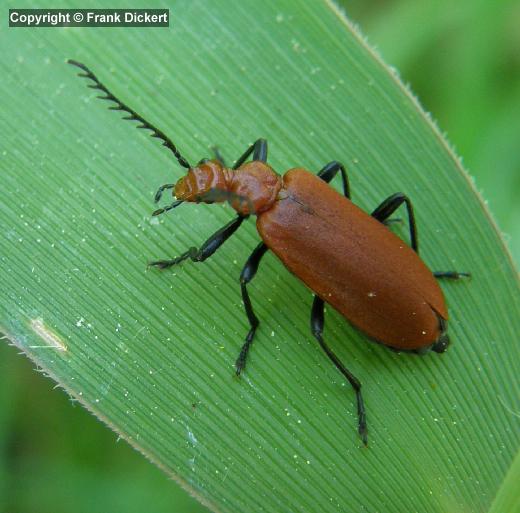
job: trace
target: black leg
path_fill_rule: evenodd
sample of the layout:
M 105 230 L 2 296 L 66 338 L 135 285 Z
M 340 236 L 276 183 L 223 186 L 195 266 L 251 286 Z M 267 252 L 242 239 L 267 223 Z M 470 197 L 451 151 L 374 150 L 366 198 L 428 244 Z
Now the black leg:
M 463 277 L 471 277 L 471 274 L 466 272 L 450 271 L 437 271 L 432 273 L 436 278 L 443 279 L 441 278 L 454 279 L 459 279 Z
M 254 144 L 249 147 L 246 151 L 236 162 L 233 167 L 233 169 L 236 169 L 242 165 L 253 152 L 253 160 L 258 161 L 267 162 L 267 151 L 268 147 L 266 139 L 258 139 Z
M 345 168 L 341 163 L 336 161 L 332 161 L 323 167 L 319 172 L 317 176 L 323 180 L 328 183 L 334 178 L 338 171 L 341 171 L 341 175 L 343 187 L 344 195 L 350 200 L 350 188 L 347 174 Z
M 350 186 L 349 183 L 348 176 L 344 167 L 341 163 L 336 161 L 332 161 L 322 168 L 319 172 L 317 176 L 321 178 L 328 183 L 333 179 L 339 170 L 341 171 L 342 182 L 343 186 L 344 196 L 351 200 Z M 387 219 L 382 222 L 388 226 L 392 224 L 402 223 L 402 220 L 398 218 L 394 219 Z
M 168 260 L 163 260 L 153 261 L 148 264 L 150 266 L 155 266 L 161 269 L 167 268 L 177 264 L 189 258 L 195 262 L 202 262 L 213 254 L 238 228 L 246 217 L 242 216 L 238 216 L 216 232 L 202 245 L 200 249 L 193 247 L 178 257 Z
M 254 250 L 248 259 L 240 275 L 240 281 L 242 296 L 247 317 L 250 325 L 250 329 L 247 335 L 238 357 L 235 363 L 236 373 L 238 376 L 244 369 L 246 364 L 247 356 L 255 334 L 259 321 L 254 312 L 247 289 L 247 285 L 255 276 L 262 258 L 269 248 L 262 242 Z
M 413 210 L 412 204 L 408 197 L 402 193 L 399 192 L 392 195 L 386 199 L 373 211 L 371 215 L 382 223 L 391 216 L 394 211 L 404 202 L 406 205 L 409 222 L 411 246 L 414 251 L 418 253 L 418 243 L 417 232 Z
M 365 446 L 367 445 L 367 435 L 366 414 L 361 393 L 361 385 L 359 381 L 342 363 L 330 348 L 327 346 L 322 337 L 324 325 L 324 301 L 316 295 L 314 299 L 311 312 L 311 330 L 313 334 L 326 354 L 336 367 L 350 383 L 355 390 L 357 401 L 358 425 L 358 431 Z

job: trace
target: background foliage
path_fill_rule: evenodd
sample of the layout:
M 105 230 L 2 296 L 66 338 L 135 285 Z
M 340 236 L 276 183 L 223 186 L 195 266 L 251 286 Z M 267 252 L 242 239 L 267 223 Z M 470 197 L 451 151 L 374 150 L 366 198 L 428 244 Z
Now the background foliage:
M 432 113 L 464 159 L 465 164 L 488 200 L 501 229 L 513 237 L 512 248 L 516 259 L 520 253 L 519 238 L 520 201 L 520 155 L 517 138 L 520 128 L 520 43 L 517 27 L 520 20 L 520 9 L 517 2 L 470 1 L 452 2 L 445 1 L 419 2 L 404 0 L 369 2 L 359 0 L 344 3 L 350 17 L 357 21 L 388 62 L 396 66 L 428 111 Z M 52 391 L 52 382 L 36 374 L 30 362 L 14 355 L 13 349 L 0 343 L 0 498 L 6 511 L 34 512 L 99 511 L 171 511 L 174 504 L 179 512 L 205 511 L 153 466 L 123 443 L 114 444 L 114 435 L 80 407 L 72 407 L 65 394 Z M 10 40 L 4 32 L 2 42 Z

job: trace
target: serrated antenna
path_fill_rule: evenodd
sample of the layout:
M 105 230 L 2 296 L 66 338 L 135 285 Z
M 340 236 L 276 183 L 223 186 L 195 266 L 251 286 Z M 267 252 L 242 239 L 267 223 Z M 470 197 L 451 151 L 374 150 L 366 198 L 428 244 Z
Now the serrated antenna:
M 85 73 L 78 73 L 78 76 L 92 80 L 94 84 L 88 84 L 88 87 L 102 91 L 106 96 L 97 96 L 97 98 L 114 102 L 117 105 L 108 107 L 111 110 L 124 111 L 130 115 L 123 117 L 124 120 L 137 121 L 141 123 L 137 128 L 151 130 L 151 136 L 162 140 L 162 144 L 172 152 L 181 166 L 187 169 L 191 168 L 189 163 L 180 153 L 175 145 L 163 132 L 147 121 L 140 115 L 121 101 L 114 95 L 103 85 L 92 71 L 85 65 L 69 58 L 68 63 L 81 69 Z

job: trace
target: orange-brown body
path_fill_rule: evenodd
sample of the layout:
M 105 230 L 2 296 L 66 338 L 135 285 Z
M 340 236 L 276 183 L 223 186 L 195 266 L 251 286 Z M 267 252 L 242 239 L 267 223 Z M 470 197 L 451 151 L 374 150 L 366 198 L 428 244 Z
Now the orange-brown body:
M 363 211 L 316 176 L 302 169 L 292 169 L 283 176 L 283 190 L 288 197 L 276 202 L 271 209 L 259 215 L 257 222 L 258 231 L 266 244 L 282 261 L 286 267 L 327 303 L 331 305 L 355 326 L 376 340 L 394 348 L 411 350 L 428 346 L 436 342 L 441 334 L 439 316 L 446 320 L 448 316 L 443 294 L 432 273 L 413 250 L 381 223 Z
M 240 215 L 257 214 L 257 230 L 267 246 L 277 255 L 287 268 L 328 304 L 332 306 L 356 327 L 377 341 L 396 349 L 415 350 L 432 346 L 443 334 L 442 320 L 447 321 L 448 315 L 443 294 L 432 273 L 410 247 L 381 223 L 363 211 L 316 176 L 301 168 L 289 170 L 282 178 L 276 174 L 268 164 L 257 161 L 247 163 L 235 170 L 226 168 L 216 161 L 209 161 L 189 170 L 186 176 L 180 179 L 175 188 L 176 198 L 188 201 L 222 201 L 227 199 Z M 223 196 L 217 197 L 209 193 L 216 190 L 223 191 Z

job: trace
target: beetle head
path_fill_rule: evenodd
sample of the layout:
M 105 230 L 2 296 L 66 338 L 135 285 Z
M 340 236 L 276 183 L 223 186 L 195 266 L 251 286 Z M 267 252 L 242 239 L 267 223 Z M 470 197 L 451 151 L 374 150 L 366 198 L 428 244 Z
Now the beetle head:
M 195 167 L 189 169 L 187 174 L 178 180 L 173 191 L 178 200 L 193 202 L 201 202 L 212 203 L 219 200 L 209 191 L 218 190 L 227 191 L 227 176 L 226 169 L 217 161 L 207 160 L 203 160 Z

